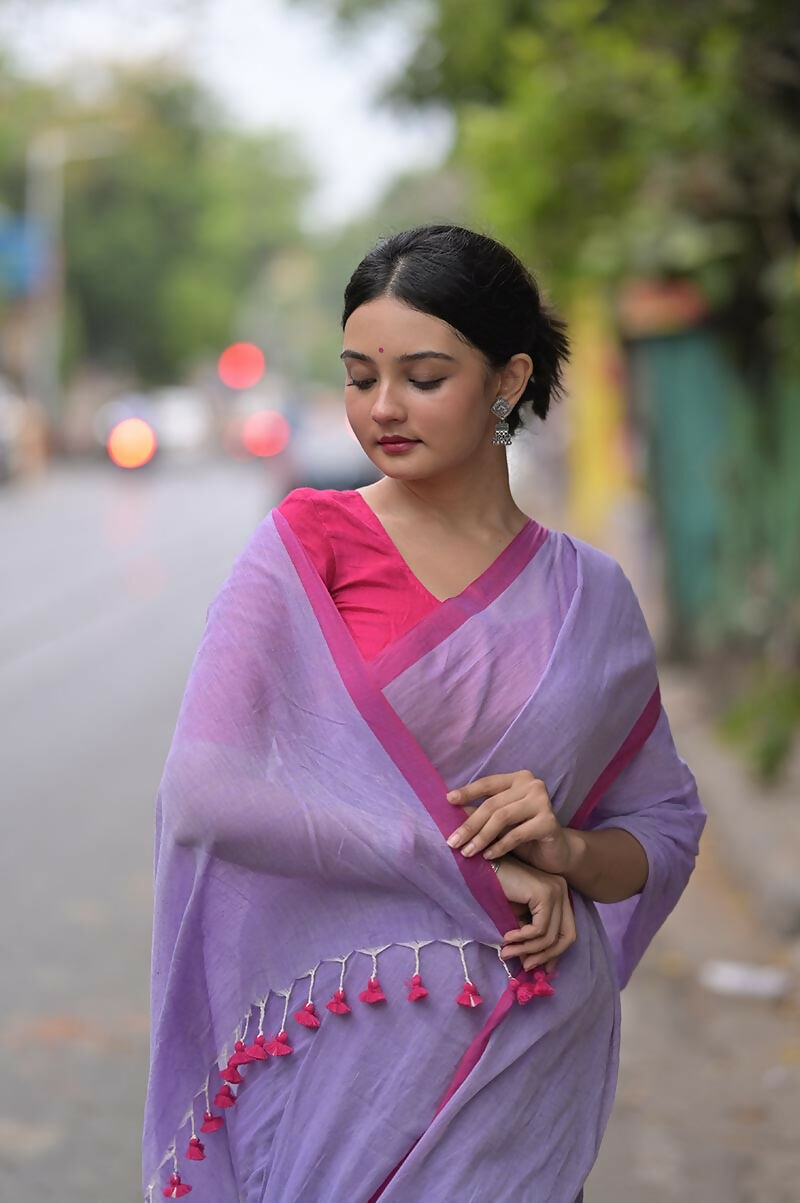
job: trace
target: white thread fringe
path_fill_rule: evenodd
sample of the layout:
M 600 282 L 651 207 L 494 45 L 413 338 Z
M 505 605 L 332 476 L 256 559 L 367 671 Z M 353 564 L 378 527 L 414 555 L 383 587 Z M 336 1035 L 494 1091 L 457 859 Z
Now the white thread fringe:
M 279 1031 L 284 1031 L 289 1007 L 289 1000 L 295 984 L 306 977 L 310 978 L 307 1002 L 311 1003 L 314 980 L 317 971 L 322 964 L 340 962 L 342 966 L 339 981 L 339 990 L 344 989 L 344 974 L 347 960 L 355 953 L 363 953 L 372 959 L 371 979 L 377 977 L 377 956 L 391 946 L 407 946 L 415 952 L 415 974 L 420 972 L 420 949 L 432 943 L 444 943 L 457 947 L 467 983 L 471 984 L 463 949 L 469 944 L 478 944 L 495 949 L 499 959 L 509 979 L 513 976 L 500 955 L 502 944 L 498 943 L 458 938 L 439 938 L 424 941 L 400 941 L 373 948 L 358 948 L 343 956 L 324 958 L 303 974 L 298 975 L 289 987 L 278 990 L 268 990 L 265 996 L 251 1004 L 246 1015 L 234 1030 L 233 1043 L 244 1038 L 254 1006 L 259 1008 L 259 1022 L 257 1034 L 262 1037 L 265 1011 L 270 994 L 275 994 L 286 999 Z M 224 1068 L 229 1058 L 229 1045 L 225 1044 L 210 1068 L 204 1083 L 193 1095 L 191 1105 L 180 1122 L 178 1132 L 191 1122 L 191 1137 L 196 1137 L 194 1115 L 196 1098 L 203 1096 L 205 1103 L 205 1111 L 211 1112 L 209 1088 L 211 1073 L 214 1068 Z M 156 1169 L 157 1174 L 168 1161 L 173 1161 L 173 1173 L 178 1175 L 177 1133 Z M 155 1179 L 148 1184 L 145 1203 L 153 1203 L 153 1192 L 159 1185 Z M 178 1197 L 176 1186 L 170 1191 L 167 1186 L 160 1189 L 166 1197 Z

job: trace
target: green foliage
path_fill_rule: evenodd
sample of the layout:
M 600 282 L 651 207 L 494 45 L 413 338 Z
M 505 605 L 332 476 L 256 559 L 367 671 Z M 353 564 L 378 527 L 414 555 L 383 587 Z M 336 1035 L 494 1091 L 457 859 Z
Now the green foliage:
M 164 68 L 117 70 L 103 99 L 88 105 L 55 88 L 50 89 L 16 78 L 7 65 L 0 67 L 0 155 L 0 203 L 15 209 L 23 208 L 26 149 L 39 132 L 53 128 L 64 131 L 68 152 L 64 175 L 64 257 L 67 301 L 69 362 L 87 358 L 132 371 L 145 383 L 177 379 L 199 356 L 216 353 L 235 332 L 240 297 L 276 250 L 299 237 L 296 213 L 312 180 L 280 136 L 244 134 L 229 127 L 211 99 L 198 84 Z M 80 147 L 87 134 L 107 137 L 107 148 L 100 157 L 82 157 Z
M 458 133 L 455 155 L 476 181 L 472 220 L 489 227 L 542 269 L 554 290 L 563 295 L 592 275 L 612 281 L 628 273 L 694 274 L 717 306 L 730 308 L 732 325 L 746 325 L 757 339 L 774 342 L 781 331 L 758 323 L 764 309 L 800 304 L 797 255 L 800 172 L 800 22 L 796 7 L 773 0 L 717 0 L 666 7 L 636 0 L 431 0 L 421 7 L 403 0 L 332 0 L 327 6 L 349 25 L 383 10 L 416 13 L 417 40 L 402 71 L 386 90 L 385 98 L 396 105 L 446 105 L 456 116 Z
M 771 782 L 777 779 L 800 734 L 800 673 L 779 673 L 769 669 L 762 669 L 746 691 L 724 712 L 719 728 L 725 738 L 746 756 L 756 774 L 764 781 Z

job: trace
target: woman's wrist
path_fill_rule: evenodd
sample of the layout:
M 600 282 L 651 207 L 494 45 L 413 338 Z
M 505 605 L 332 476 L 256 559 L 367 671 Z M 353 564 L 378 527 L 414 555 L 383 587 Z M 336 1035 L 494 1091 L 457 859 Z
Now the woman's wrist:
M 563 875 L 571 887 L 590 899 L 599 902 L 612 902 L 621 901 L 638 893 L 644 888 L 649 874 L 649 864 L 645 850 L 636 838 L 624 829 L 610 828 L 595 832 L 564 828 L 569 850 L 569 859 Z

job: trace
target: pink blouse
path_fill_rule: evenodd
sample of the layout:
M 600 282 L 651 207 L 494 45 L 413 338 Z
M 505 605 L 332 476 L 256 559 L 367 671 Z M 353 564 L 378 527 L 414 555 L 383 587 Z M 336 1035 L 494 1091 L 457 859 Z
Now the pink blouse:
M 360 493 L 355 490 L 317 489 L 303 486 L 290 492 L 277 508 L 291 525 L 329 591 L 364 659 L 371 659 L 442 603 L 421 584 L 404 561 L 382 524 Z

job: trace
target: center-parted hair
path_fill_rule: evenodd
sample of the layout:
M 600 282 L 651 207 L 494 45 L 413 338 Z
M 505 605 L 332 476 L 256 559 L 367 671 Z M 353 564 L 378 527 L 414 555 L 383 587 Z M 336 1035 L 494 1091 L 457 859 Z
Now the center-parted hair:
M 544 420 L 551 404 L 563 391 L 563 368 L 570 353 L 565 324 L 542 299 L 535 277 L 508 247 L 486 235 L 457 225 L 422 225 L 381 238 L 359 263 L 345 288 L 342 328 L 358 306 L 387 295 L 447 323 L 461 339 L 484 354 L 490 369 L 501 369 L 515 353 L 528 353 L 533 363 L 532 373 L 516 407 L 506 419 L 512 434 L 521 423 L 520 408 L 529 401 L 535 415 Z

